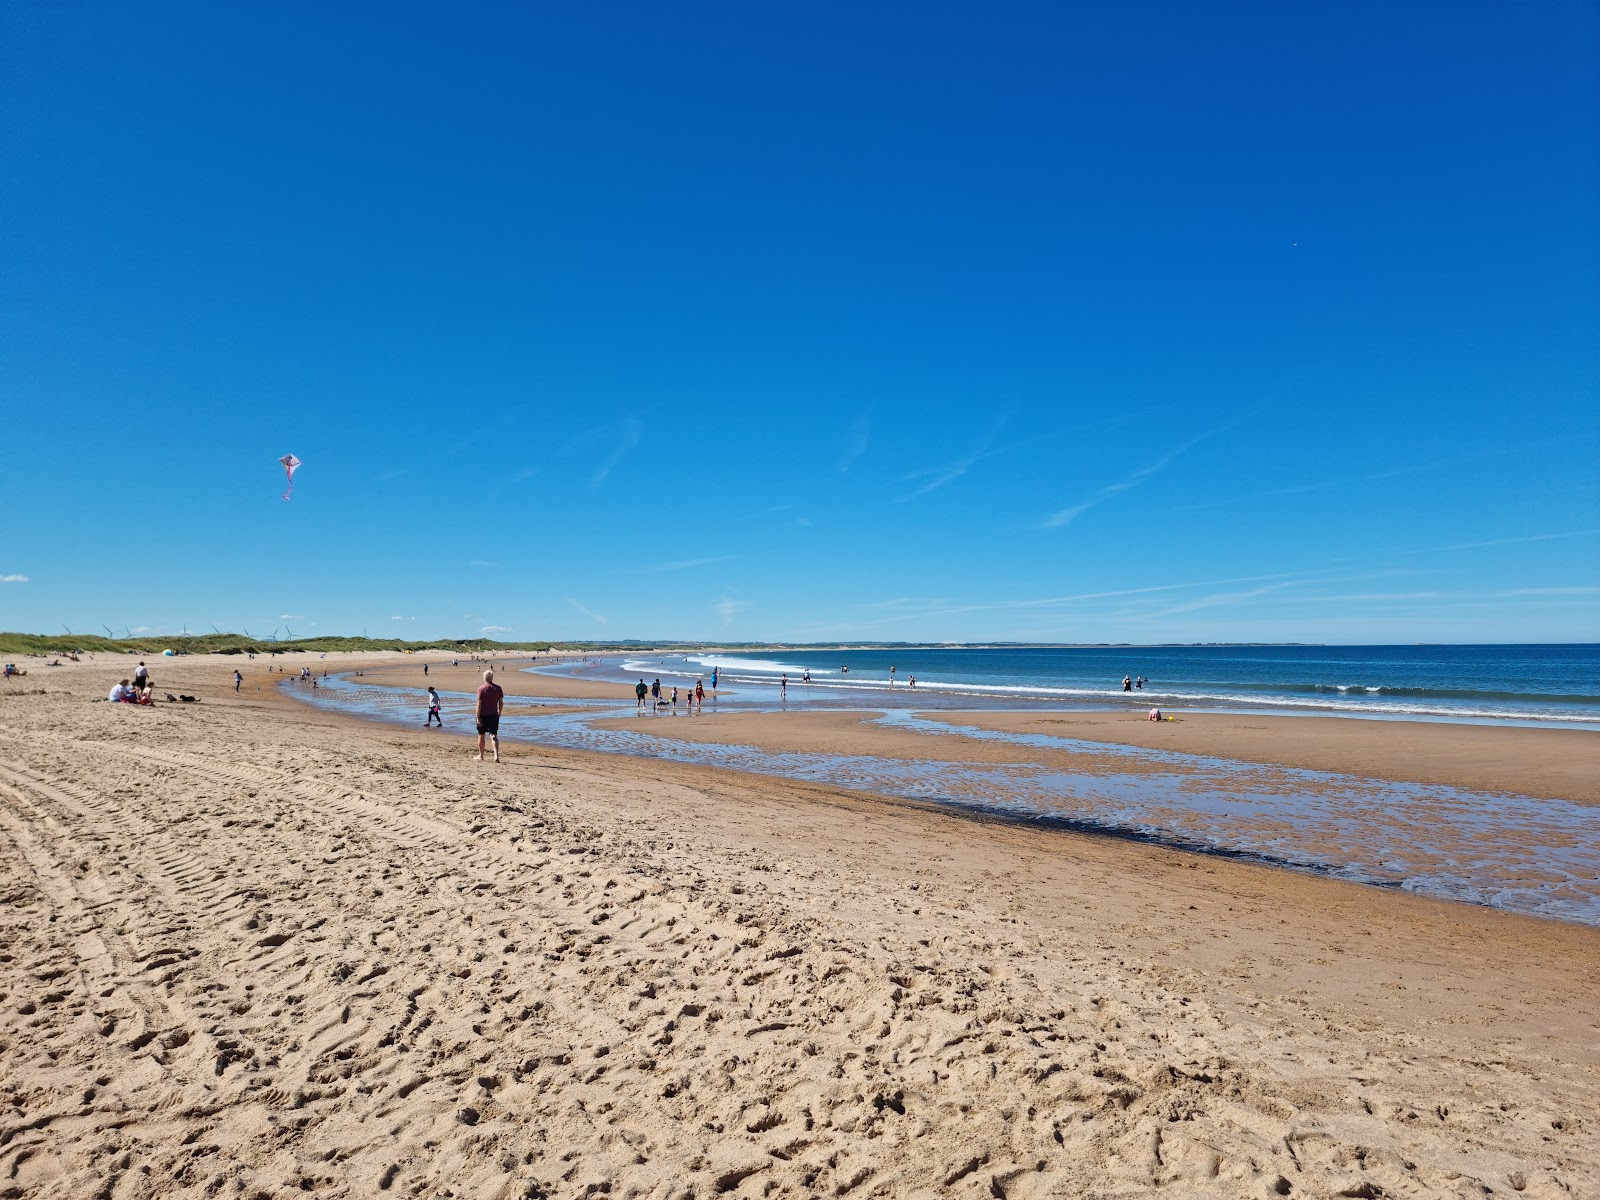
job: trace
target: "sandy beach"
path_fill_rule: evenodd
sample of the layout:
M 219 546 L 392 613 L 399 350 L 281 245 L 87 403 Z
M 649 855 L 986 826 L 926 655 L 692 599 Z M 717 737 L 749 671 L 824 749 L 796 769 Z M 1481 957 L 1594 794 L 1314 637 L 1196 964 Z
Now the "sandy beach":
M 153 663 L 158 689 L 202 698 L 143 709 L 97 702 L 126 666 L 106 657 L 9 681 L 0 708 L 0 1196 L 735 1196 L 1579 1196 L 1600 1194 L 1600 930 L 1097 837 L 974 819 L 932 806 L 704 767 L 508 744 L 501 766 L 473 761 L 468 736 L 373 725 L 284 696 L 265 660 L 198 658 Z M 1530 741 L 1520 729 L 1386 732 L 1376 723 L 1299 721 L 1260 737 L 1264 717 L 1151 726 L 1092 714 L 1039 714 L 1089 741 L 1171 737 L 1174 748 L 1371 774 L 1593 801 L 1592 736 Z M 910 739 L 873 752 L 914 754 L 938 737 L 862 729 L 851 713 L 814 719 L 708 716 L 694 736 Z M 504 672 L 522 694 L 614 699 L 616 684 L 573 684 Z M 433 666 L 428 681 L 465 691 L 479 668 Z M 318 669 L 372 662 L 378 682 L 402 659 L 328 659 Z

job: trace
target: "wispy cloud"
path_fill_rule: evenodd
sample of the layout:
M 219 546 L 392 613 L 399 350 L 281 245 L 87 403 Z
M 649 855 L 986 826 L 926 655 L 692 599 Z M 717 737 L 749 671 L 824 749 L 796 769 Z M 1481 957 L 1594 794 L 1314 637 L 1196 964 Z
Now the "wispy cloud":
M 731 555 L 717 556 L 675 561 L 642 567 L 637 569 L 638 573 L 649 573 L 672 572 L 698 568 L 731 560 Z
M 480 633 L 487 634 L 504 633 L 512 631 L 510 627 L 499 625 L 490 624 L 480 627 Z
M 872 410 L 869 408 L 852 423 L 848 432 L 837 463 L 837 471 L 841 473 L 847 472 L 856 459 L 866 452 L 870 437 Z
M 1119 494 L 1135 488 L 1166 469 L 1171 463 L 1205 440 L 1223 433 L 1256 416 L 1270 406 L 1261 406 L 1222 425 L 1190 438 L 1154 462 L 1134 472 L 1124 479 L 1101 488 L 1078 503 L 1053 513 L 1042 522 L 1041 529 L 1051 529 L 1065 527 L 1085 512 Z
M 1564 447 L 1596 437 L 1592 432 L 1566 437 L 1501 447 L 1466 455 L 1420 463 L 1409 463 L 1386 470 L 1358 475 L 1323 478 L 1297 485 L 1270 489 L 1218 499 L 1195 502 L 1181 506 L 1184 510 L 1195 511 L 1282 497 L 1301 495 L 1371 483 L 1384 482 L 1449 469 L 1455 469 L 1520 454 L 1540 453 L 1555 447 Z
M 1246 590 L 1219 592 L 1167 607 L 1147 615 L 1151 618 L 1161 618 L 1205 609 L 1234 604 L 1300 585 L 1302 581 L 1292 579 Z
M 1143 596 L 1206 587 L 1218 587 L 1232 584 L 1284 580 L 1292 578 L 1288 573 L 1271 574 L 1119 589 L 1032 599 L 992 601 L 929 608 L 925 607 L 863 622 L 839 623 L 817 628 L 813 632 L 843 631 L 913 620 L 962 615 L 979 612 L 1052 609 L 1089 601 Z M 883 607 L 891 607 L 901 601 L 884 602 Z M 919 602 L 905 600 L 906 605 Z
M 1575 538 L 1600 534 L 1600 529 L 1582 530 L 1507 538 L 1424 548 L 1405 552 L 1409 554 L 1443 552 L 1495 547 L 1499 546 Z
M 470 561 L 469 565 L 474 567 L 489 568 L 496 567 L 499 565 L 497 561 L 489 560 L 475 559 Z
M 606 449 L 604 457 L 589 480 L 589 488 L 598 487 L 615 468 L 626 454 L 638 445 L 642 435 L 642 423 L 635 418 L 629 417 L 617 422 L 592 428 L 581 433 L 569 442 L 565 452 L 569 455 L 597 443 L 605 444 Z
M 905 482 L 921 479 L 926 482 L 907 494 L 897 498 L 897 502 L 906 502 L 928 494 L 943 487 L 965 475 L 978 463 L 1002 452 L 992 448 L 995 439 L 1004 425 L 1006 418 L 1002 417 L 979 443 L 960 457 L 947 463 L 912 472 L 902 477 Z
M 26 583 L 30 581 L 28 576 L 21 574 L 7 574 L 5 575 L 0 575 L 0 583 Z
M 1065 527 L 1085 512 L 1121 493 L 1131 490 L 1161 472 L 1173 461 L 1208 435 L 1203 435 L 1182 445 L 1156 461 L 1134 472 L 1125 478 L 1100 489 L 1078 503 L 1053 513 L 1042 522 L 1041 528 L 1052 529 Z
M 1593 595 L 1600 594 L 1600 587 L 1558 587 L 1524 588 L 1514 589 L 1501 594 L 1511 597 L 1534 596 L 1577 595 Z
M 569 602 L 577 611 L 598 623 L 603 625 L 607 623 L 606 617 L 589 609 L 575 599 L 569 598 Z
M 287 614 L 280 614 L 278 619 L 287 621 L 296 620 L 304 620 L 306 619 L 304 615 Z
M 391 616 L 391 621 L 398 621 L 415 620 L 414 616 L 410 617 L 395 615 L 397 616 Z
M 734 616 L 738 613 L 746 610 L 750 607 L 747 603 L 729 598 L 724 596 L 713 606 L 713 610 L 719 614 L 724 625 L 731 625 Z

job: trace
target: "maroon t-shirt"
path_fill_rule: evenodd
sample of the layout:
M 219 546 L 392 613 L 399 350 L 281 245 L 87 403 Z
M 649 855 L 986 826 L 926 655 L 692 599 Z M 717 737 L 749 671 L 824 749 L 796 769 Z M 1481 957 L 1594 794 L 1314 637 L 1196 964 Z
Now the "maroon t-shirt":
M 497 685 L 492 683 L 485 683 L 477 691 L 477 707 L 476 712 L 478 716 L 493 715 L 499 715 L 503 699 L 503 689 Z

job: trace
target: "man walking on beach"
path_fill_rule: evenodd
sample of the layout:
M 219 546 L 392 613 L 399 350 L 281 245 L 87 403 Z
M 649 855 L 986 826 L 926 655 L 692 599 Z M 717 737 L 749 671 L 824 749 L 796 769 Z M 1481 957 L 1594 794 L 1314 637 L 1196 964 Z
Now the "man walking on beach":
M 485 737 L 492 740 L 494 762 L 499 763 L 498 730 L 500 717 L 503 707 L 503 690 L 493 682 L 495 673 L 490 669 L 483 673 L 484 684 L 477 691 L 476 719 L 478 735 L 477 750 L 478 761 L 484 761 Z
M 140 693 L 150 687 L 149 671 L 146 665 L 142 659 L 138 664 L 134 675 L 134 686 Z
M 442 729 L 442 717 L 440 713 L 440 699 L 434 687 L 430 685 L 427 689 L 428 695 L 428 712 L 425 721 L 425 728 L 431 727 L 434 721 L 438 721 L 438 727 Z
M 242 682 L 242 675 L 239 670 L 236 669 L 233 674 L 236 694 L 239 692 Z
M 647 686 L 641 677 L 636 686 L 637 714 L 643 714 L 645 709 L 645 699 L 647 692 Z

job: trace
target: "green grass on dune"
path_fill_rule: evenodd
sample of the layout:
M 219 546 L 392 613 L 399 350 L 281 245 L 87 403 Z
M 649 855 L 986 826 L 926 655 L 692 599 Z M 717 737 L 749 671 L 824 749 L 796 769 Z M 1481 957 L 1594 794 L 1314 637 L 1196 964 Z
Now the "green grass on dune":
M 543 652 L 561 647 L 547 641 L 497 642 L 484 639 L 444 639 L 429 641 L 357 637 L 317 637 L 280 641 L 256 639 L 233 633 L 113 638 L 76 634 L 45 635 L 0 631 L 0 654 L 13 656 L 70 654 L 79 652 L 159 655 L 168 648 L 180 654 L 221 653 L 225 654 L 256 653 L 418 651 L 427 650 L 486 653 L 500 651 Z

